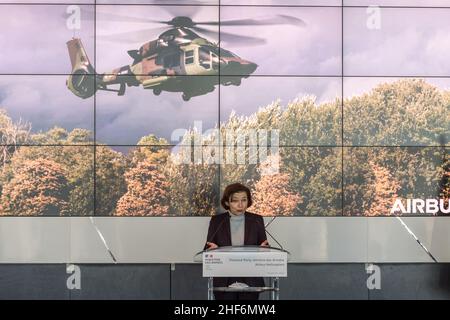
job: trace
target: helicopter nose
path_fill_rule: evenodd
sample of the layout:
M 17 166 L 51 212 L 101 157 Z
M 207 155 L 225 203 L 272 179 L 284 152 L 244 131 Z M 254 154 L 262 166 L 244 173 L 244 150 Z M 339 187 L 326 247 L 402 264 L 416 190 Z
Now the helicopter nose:
M 240 64 L 241 74 L 245 75 L 249 75 L 251 74 L 257 69 L 258 65 L 255 63 L 248 61 L 243 60 Z
M 246 65 L 246 72 L 247 74 L 251 74 L 257 69 L 258 65 L 256 63 L 250 62 Z
M 224 67 L 224 72 L 228 75 L 243 75 L 247 76 L 251 74 L 257 69 L 258 65 L 255 63 L 249 61 L 243 60 L 239 60 L 241 61 L 228 61 Z

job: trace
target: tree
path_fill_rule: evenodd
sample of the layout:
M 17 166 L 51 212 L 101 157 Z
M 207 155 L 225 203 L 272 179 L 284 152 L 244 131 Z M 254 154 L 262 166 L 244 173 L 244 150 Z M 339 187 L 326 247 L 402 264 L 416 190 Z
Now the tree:
M 272 144 L 272 135 L 280 131 L 283 112 L 278 100 L 266 106 L 261 108 L 254 114 L 247 117 L 243 116 L 237 116 L 233 110 L 228 120 L 220 125 L 221 143 L 223 159 L 221 166 L 221 190 L 227 185 L 236 182 L 241 182 L 252 188 L 255 182 L 259 179 L 258 164 L 266 159 L 259 159 L 257 155 L 261 148 L 270 148 Z M 250 135 L 254 134 L 256 139 L 260 139 L 262 132 L 267 132 L 267 137 L 266 141 L 251 142 Z M 242 164 L 238 161 L 238 156 L 242 156 L 246 163 Z M 279 144 L 279 140 L 274 142 Z
M 301 190 L 304 201 L 297 210 L 298 214 L 305 215 L 342 216 L 342 170 L 341 166 L 342 160 L 342 153 L 340 148 L 325 148 L 307 148 L 299 154 L 308 159 L 306 166 L 302 169 L 305 176 L 298 180 L 303 181 L 304 185 L 300 185 L 299 189 L 293 190 Z M 313 171 L 309 178 L 304 177 L 309 175 L 308 171 Z M 293 180 L 297 177 L 293 175 Z
M 127 186 L 127 191 L 120 199 L 117 204 L 116 216 L 158 216 L 167 215 L 169 211 L 168 192 L 168 183 L 163 173 L 161 173 L 157 165 L 149 161 L 145 160 L 138 164 L 135 168 L 130 169 L 125 175 Z
M 6 164 L 8 163 L 13 154 L 17 149 L 20 144 L 26 144 L 29 140 L 31 128 L 31 124 L 27 122 L 22 121 L 22 119 L 15 123 L 13 123 L 12 119 L 9 117 L 4 109 L 0 109 L 0 159 L 3 170 Z
M 364 212 L 364 216 L 390 215 L 390 211 L 394 203 L 396 198 L 398 197 L 397 192 L 400 188 L 400 184 L 394 179 L 388 169 L 377 164 L 370 160 L 369 164 L 371 168 L 373 173 L 373 177 L 370 183 L 370 187 L 373 191 L 372 201 L 369 208 Z
M 337 145 L 341 140 L 341 100 L 337 99 L 332 102 L 328 102 L 318 105 L 316 103 L 316 98 L 312 96 L 306 96 L 306 97 L 289 102 L 286 109 L 281 116 L 281 142 L 285 145 Z
M 387 170 L 384 174 L 389 176 L 393 187 L 395 187 L 397 197 L 405 199 L 435 199 L 439 193 L 440 183 L 444 174 L 444 169 L 448 162 L 444 156 L 446 151 L 439 148 L 407 147 L 397 148 L 349 148 L 344 156 L 344 188 L 345 202 L 344 213 L 350 215 L 361 215 L 369 211 L 376 198 L 375 186 L 376 182 L 376 176 L 371 163 L 385 169 L 377 171 L 379 181 L 383 181 L 383 171 Z M 389 189 L 384 189 L 384 195 L 390 200 Z M 380 196 L 377 203 L 381 203 Z
M 301 194 L 303 201 L 298 206 L 294 213 L 301 215 L 336 215 L 341 213 L 341 181 L 342 177 L 341 164 L 341 155 L 340 148 L 316 147 L 282 147 L 280 150 L 282 171 L 290 175 L 289 188 Z
M 26 161 L 14 172 L 14 176 L 12 180 L 4 186 L 2 197 L 3 214 L 8 215 L 23 216 L 42 215 L 46 216 L 65 215 L 69 213 L 69 207 L 68 203 L 69 189 L 64 169 L 57 163 L 48 159 L 38 158 L 40 159 Z
M 67 139 L 69 135 L 69 133 L 66 129 L 56 126 L 45 132 L 39 132 L 32 135 L 31 138 L 33 144 L 40 145 L 46 144 L 49 145 L 56 145 L 58 144 L 62 145 L 66 143 L 67 143 Z
M 120 214 L 213 215 L 219 207 L 220 193 L 224 186 L 233 182 L 242 182 L 259 194 L 280 194 L 279 201 L 283 201 L 283 195 L 302 195 L 293 210 L 291 196 L 279 214 L 312 215 L 371 215 L 386 211 L 391 197 L 428 199 L 438 197 L 447 199 L 450 191 L 448 145 L 450 133 L 450 91 L 440 90 L 423 80 L 405 80 L 380 84 L 370 92 L 343 100 L 337 99 L 331 102 L 317 103 L 315 97 L 307 96 L 289 102 L 283 107 L 278 100 L 248 116 L 240 116 L 233 112 L 228 120 L 216 125 L 222 139 L 216 140 L 213 133 L 202 137 L 208 146 L 192 146 L 193 138 L 203 134 L 189 129 L 183 140 L 188 146 L 187 161 L 178 161 L 181 155 L 180 146 L 171 149 L 167 141 L 152 134 L 142 137 L 135 148 L 127 155 L 123 155 L 104 145 L 88 146 L 93 143 L 92 133 L 84 129 L 75 129 L 70 132 L 63 128 L 55 127 L 45 132 L 29 134 L 31 126 L 22 122 L 13 123 L 4 111 L 0 111 L 0 136 L 2 140 L 2 171 L 0 177 L 0 187 L 11 183 L 16 173 L 29 160 L 46 159 L 59 164 L 64 171 L 69 191 L 69 211 L 81 215 L 92 215 L 95 195 L 97 203 L 97 215 L 116 215 L 116 204 L 120 202 Z M 254 155 L 248 141 L 240 141 L 237 135 L 264 130 L 271 136 L 271 130 L 279 130 L 280 175 L 266 176 L 259 169 L 263 160 Z M 193 151 L 205 155 L 226 155 L 229 147 L 235 151 L 221 163 L 194 163 L 191 157 Z M 245 156 L 245 164 L 237 164 L 237 154 Z M 56 146 L 25 147 L 24 143 Z M 267 145 L 258 145 L 256 149 L 272 147 L 270 138 Z M 345 148 L 341 147 L 342 128 Z M 435 145 L 439 142 L 443 148 L 425 146 Z M 96 149 L 96 165 L 94 168 L 94 149 Z M 94 179 L 98 192 L 94 195 Z M 401 147 L 407 145 L 418 147 Z
M 445 209 L 448 209 L 450 198 L 450 156 L 447 152 L 444 156 L 443 161 L 443 166 L 442 164 L 443 170 L 442 177 L 439 184 L 439 199 L 443 199 L 444 203 Z M 438 213 L 443 215 L 443 212 Z
M 125 179 L 125 173 L 129 163 L 126 157 L 119 152 L 113 150 L 107 146 L 97 146 L 96 151 L 96 210 L 95 215 L 114 215 L 118 201 L 127 191 L 127 185 Z
M 344 105 L 344 140 L 347 144 L 358 145 L 436 145 L 441 135 L 449 135 L 450 115 L 450 105 L 448 101 L 448 94 L 442 93 L 434 86 L 419 79 L 406 79 L 390 83 L 381 84 L 368 93 L 345 100 Z
M 253 193 L 253 198 L 254 202 L 252 210 L 257 213 L 266 216 L 288 216 L 293 215 L 294 211 L 302 200 L 300 195 L 298 193 L 292 192 L 289 189 L 290 176 L 286 173 L 265 174 L 262 172 L 261 179 L 256 182 Z M 267 167 L 271 161 L 280 161 L 277 159 L 270 159 L 259 166 L 259 170 L 262 171 Z
M 78 128 L 74 128 L 70 133 L 68 133 L 66 140 L 68 144 L 92 144 L 93 142 L 92 132 L 90 130 Z
M 69 205 L 71 214 L 82 215 L 94 215 L 94 148 L 87 146 L 62 146 L 36 146 L 32 147 L 22 146 L 15 152 L 10 164 L 6 168 L 2 176 L 5 184 L 14 177 L 14 172 L 26 162 L 30 160 L 45 159 L 50 160 L 60 165 L 66 173 L 67 182 L 69 187 Z
M 151 135 L 145 136 L 140 139 L 137 145 L 137 147 L 130 152 L 129 157 L 133 166 L 137 165 L 141 161 L 147 160 L 153 163 L 162 165 L 166 163 L 168 158 L 170 154 L 170 150 L 168 147 L 168 142 L 163 138 L 159 138 L 152 134 Z
M 171 207 L 171 214 L 186 216 L 204 216 L 215 214 L 218 208 L 220 192 L 219 187 L 219 172 L 218 165 L 208 164 L 180 163 L 173 159 L 171 159 L 164 168 L 165 175 L 166 175 L 169 187 L 169 196 Z

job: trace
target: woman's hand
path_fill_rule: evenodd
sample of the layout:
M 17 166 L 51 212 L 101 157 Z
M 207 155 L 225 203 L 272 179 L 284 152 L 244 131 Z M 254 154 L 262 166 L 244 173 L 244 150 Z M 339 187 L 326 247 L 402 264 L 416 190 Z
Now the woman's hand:
M 212 249 L 218 248 L 218 245 L 214 243 L 210 242 L 206 242 L 206 243 L 208 247 L 207 249 L 209 250 Z
M 263 241 L 260 245 L 261 246 L 268 247 L 269 245 L 268 240 Z

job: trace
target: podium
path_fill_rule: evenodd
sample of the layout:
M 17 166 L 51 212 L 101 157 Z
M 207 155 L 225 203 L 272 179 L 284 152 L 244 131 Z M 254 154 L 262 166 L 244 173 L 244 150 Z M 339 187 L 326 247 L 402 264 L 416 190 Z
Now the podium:
M 213 292 L 260 292 L 270 291 L 271 300 L 279 300 L 279 277 L 287 277 L 287 262 L 289 259 L 289 252 L 283 249 L 271 247 L 253 246 L 226 246 L 208 250 L 200 251 L 194 257 L 194 262 L 202 262 L 203 276 L 208 278 L 208 300 L 213 300 Z M 265 277 L 270 279 L 270 286 L 264 287 L 213 287 L 213 277 Z

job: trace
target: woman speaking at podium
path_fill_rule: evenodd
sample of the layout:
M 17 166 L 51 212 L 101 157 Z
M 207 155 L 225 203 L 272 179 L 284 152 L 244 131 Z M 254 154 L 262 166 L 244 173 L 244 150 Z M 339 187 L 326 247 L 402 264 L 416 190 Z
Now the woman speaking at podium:
M 252 205 L 252 198 L 249 188 L 239 183 L 234 183 L 226 187 L 221 200 L 221 205 L 228 211 L 214 216 L 213 215 L 210 221 L 205 249 L 212 249 L 223 246 L 231 246 L 254 245 L 268 246 L 264 223 L 262 216 L 245 211 Z M 244 284 L 251 287 L 264 287 L 264 279 L 260 277 L 247 277 L 243 278 L 229 277 L 216 277 L 213 281 L 214 287 L 226 287 L 233 284 L 242 285 Z M 242 293 L 226 292 L 214 292 L 215 300 L 255 300 L 259 298 L 259 293 L 249 292 Z

